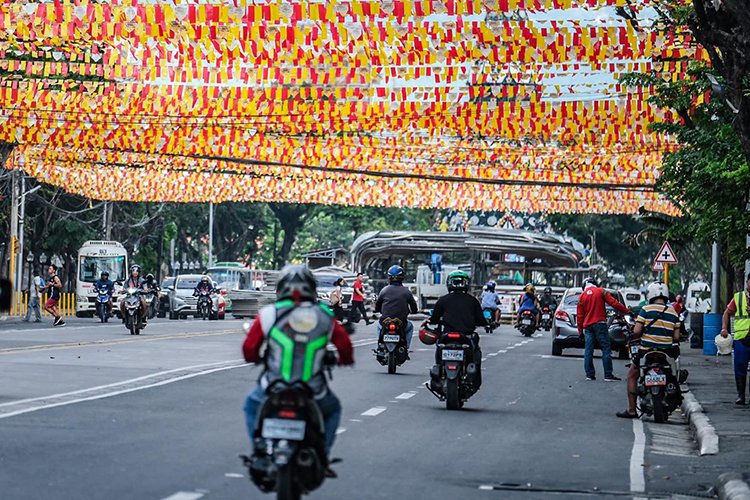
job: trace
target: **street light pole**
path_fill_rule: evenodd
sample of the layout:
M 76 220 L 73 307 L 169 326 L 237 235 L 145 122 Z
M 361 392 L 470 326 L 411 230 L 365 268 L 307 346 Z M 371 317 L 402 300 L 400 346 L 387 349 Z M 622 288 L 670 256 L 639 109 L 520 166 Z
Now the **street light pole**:
M 208 253 L 208 262 L 207 267 L 212 267 L 213 261 L 213 228 L 214 210 L 214 206 L 213 202 L 210 202 L 209 211 L 209 230 Z

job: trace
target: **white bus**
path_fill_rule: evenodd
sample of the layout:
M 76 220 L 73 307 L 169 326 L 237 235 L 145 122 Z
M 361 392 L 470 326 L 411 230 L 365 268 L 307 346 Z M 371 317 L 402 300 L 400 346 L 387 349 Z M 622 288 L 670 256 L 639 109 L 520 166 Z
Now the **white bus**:
M 121 243 L 113 241 L 86 241 L 78 252 L 76 294 L 76 317 L 93 317 L 96 309 L 95 302 L 96 297 L 93 291 L 93 285 L 100 277 L 102 272 L 107 271 L 109 275 L 109 279 L 113 281 L 124 281 L 127 277 L 128 262 L 127 252 Z

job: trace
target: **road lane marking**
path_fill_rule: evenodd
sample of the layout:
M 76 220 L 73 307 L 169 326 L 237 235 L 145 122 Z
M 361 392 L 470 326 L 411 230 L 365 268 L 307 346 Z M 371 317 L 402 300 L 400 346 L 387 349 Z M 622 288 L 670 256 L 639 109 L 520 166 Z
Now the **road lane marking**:
M 395 397 L 395 399 L 401 399 L 406 400 L 411 398 L 415 396 L 417 393 L 416 391 L 410 391 L 401 394 Z
M 128 380 L 87 389 L 11 402 L 0 405 L 0 419 L 6 418 L 35 411 L 106 398 L 137 391 L 161 386 L 199 376 L 246 366 L 244 360 L 236 360 L 226 362 L 198 365 L 170 370 Z M 134 387 L 125 387 L 129 385 L 172 373 L 204 367 L 206 366 L 215 366 L 208 369 L 173 377 L 147 384 Z M 14 411 L 10 410 L 6 413 L 2 413 L 2 409 L 6 407 L 21 406 L 30 402 L 55 400 L 62 399 L 62 401 L 51 402 L 34 405 Z M 119 386 L 127 388 L 86 396 L 82 395 L 93 393 Z M 65 399 L 76 395 L 80 395 L 84 397 Z M 215 367 L 220 364 L 225 366 Z
M 494 490 L 494 487 L 491 485 L 481 485 L 477 488 L 480 490 L 490 491 Z
M 499 350 L 496 354 L 508 353 L 507 352 L 507 350 L 502 349 L 504 350 Z
M 354 422 L 362 422 L 362 420 L 360 419 L 349 419 L 349 421 Z
M 524 343 L 525 342 L 521 342 L 514 344 L 513 348 L 514 347 L 519 347 L 523 345 Z
M 190 492 L 180 491 L 171 495 L 162 499 L 163 500 L 197 500 L 203 497 L 206 493 Z
M 373 407 L 362 413 L 360 414 L 363 416 L 376 416 L 383 412 L 388 408 L 384 407 Z
M 492 353 L 488 354 L 488 356 L 493 357 L 497 356 L 500 353 L 494 352 L 496 353 Z
M 645 479 L 643 466 L 645 453 L 645 434 L 643 428 L 643 422 L 639 419 L 633 419 L 633 427 L 634 439 L 630 462 L 630 490 L 633 492 L 645 492 Z
M 225 473 L 224 476 L 228 478 L 242 478 L 246 477 L 242 474 L 238 473 L 233 473 L 229 472 L 231 473 Z
M 336 435 L 342 434 L 342 433 L 346 432 L 347 429 L 345 428 L 341 428 L 341 427 L 336 430 Z

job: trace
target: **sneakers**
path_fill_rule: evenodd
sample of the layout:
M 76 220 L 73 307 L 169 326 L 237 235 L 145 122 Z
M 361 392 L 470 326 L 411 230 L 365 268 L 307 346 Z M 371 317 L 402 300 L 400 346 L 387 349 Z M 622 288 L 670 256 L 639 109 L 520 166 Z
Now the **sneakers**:
M 621 381 L 622 379 L 612 374 L 613 375 L 605 376 L 604 380 L 607 381 L 611 382 L 612 381 Z
M 638 417 L 637 413 L 630 414 L 628 410 L 623 410 L 625 411 L 618 412 L 617 411 L 616 416 L 620 418 L 631 419 L 637 419 Z
M 54 319 L 53 326 L 64 326 L 65 324 L 65 323 L 62 318 L 63 317 L 58 316 L 55 320 Z
M 596 377 L 594 376 L 587 376 L 586 379 L 588 381 L 595 381 L 596 379 Z

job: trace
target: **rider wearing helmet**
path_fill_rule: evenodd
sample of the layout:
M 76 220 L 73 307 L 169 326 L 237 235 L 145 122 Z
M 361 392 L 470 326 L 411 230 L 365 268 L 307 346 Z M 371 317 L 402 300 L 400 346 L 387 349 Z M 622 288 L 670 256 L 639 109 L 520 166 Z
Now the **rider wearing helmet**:
M 598 342 L 601 350 L 605 381 L 617 381 L 621 379 L 613 374 L 613 369 L 611 357 L 611 351 L 607 320 L 606 303 L 624 315 L 630 314 L 629 310 L 604 289 L 599 287 L 594 278 L 586 278 L 582 285 L 582 292 L 577 305 L 577 326 L 580 338 L 585 336 L 584 361 L 584 368 L 587 380 L 595 380 L 595 370 L 593 362 L 594 343 Z
M 211 280 L 207 275 L 203 275 L 200 280 L 197 284 L 193 292 L 193 296 L 198 296 L 201 292 L 205 291 L 209 293 L 214 293 L 216 289 L 215 289 Z
M 405 327 L 404 331 L 406 336 L 407 350 L 410 346 L 413 334 L 413 325 L 408 319 L 409 313 L 414 314 L 418 311 L 417 304 L 411 291 L 402 284 L 405 274 L 404 268 L 398 265 L 393 265 L 388 269 L 387 274 L 389 284 L 382 289 L 379 294 L 375 304 L 375 312 L 381 313 L 380 320 L 377 325 L 377 332 L 379 340 L 381 335 L 383 321 L 387 319 L 398 319 Z
M 649 350 L 662 350 L 669 356 L 676 359 L 679 355 L 680 323 L 677 313 L 668 301 L 669 295 L 668 287 L 663 282 L 653 282 L 647 287 L 646 298 L 649 303 L 642 308 L 636 320 L 633 333 L 635 339 L 640 338 L 640 349 L 633 357 L 627 376 L 628 404 L 628 410 L 616 413 L 619 418 L 637 418 L 636 405 L 636 388 L 640 365 L 640 361 Z
M 480 297 L 482 310 L 491 310 L 495 323 L 500 323 L 500 311 L 498 307 L 500 300 L 498 295 L 495 291 L 496 285 L 495 281 L 490 280 L 486 283 L 485 288 Z
M 540 307 L 548 306 L 551 311 L 554 311 L 557 307 L 557 302 L 555 298 L 552 294 L 552 288 L 549 286 L 545 286 L 542 297 L 540 299 Z
M 522 313 L 527 310 L 532 311 L 534 318 L 534 329 L 538 328 L 539 318 L 539 302 L 536 296 L 534 286 L 532 283 L 528 283 L 524 288 L 524 292 L 518 300 L 518 309 L 516 326 L 520 325 Z
M 144 285 L 144 281 L 141 277 L 141 267 L 135 264 L 130 267 L 130 276 L 123 284 L 124 289 L 135 288 L 138 292 L 138 296 L 140 300 L 142 321 L 145 325 L 147 321 L 147 305 L 142 293 L 147 290 Z M 125 298 L 123 297 L 120 303 L 120 308 L 123 321 L 125 321 L 126 316 L 125 307 Z
M 435 305 L 431 315 L 426 323 L 442 325 L 442 333 L 456 332 L 465 334 L 473 343 L 474 349 L 472 359 L 476 366 L 475 388 L 479 389 L 481 385 L 481 351 L 479 347 L 479 336 L 475 332 L 476 328 L 485 326 L 486 322 L 480 302 L 472 295 L 468 293 L 470 278 L 466 271 L 452 271 L 446 278 L 446 283 L 449 293 L 439 298 Z M 437 372 L 437 364 L 431 372 L 434 383 Z M 431 332 L 427 329 L 421 329 L 420 338 L 424 337 L 422 332 Z M 423 342 L 430 343 L 426 337 Z
M 346 330 L 333 316 L 332 311 L 326 306 L 317 302 L 316 280 L 308 268 L 302 265 L 287 265 L 281 272 L 276 291 L 277 303 L 262 307 L 248 332 L 242 348 L 246 362 L 265 364 L 258 383 L 247 397 L 244 408 L 247 426 L 251 442 L 254 447 L 257 433 L 255 422 L 258 410 L 266 397 L 265 389 L 274 381 L 283 380 L 289 383 L 301 381 L 309 386 L 324 418 L 326 453 L 329 457 L 341 415 L 341 405 L 337 397 L 328 387 L 324 372 L 324 360 L 327 343 L 332 342 L 338 350 L 338 365 L 350 365 L 354 364 L 352 343 Z M 335 477 L 335 473 L 328 468 L 325 474 L 329 477 Z M 265 343 L 265 353 L 261 356 L 261 348 Z
M 106 291 L 109 297 L 109 301 L 107 303 L 107 316 L 111 316 L 112 304 L 112 297 L 114 289 L 114 283 L 109 279 L 109 275 L 108 271 L 103 271 L 100 276 L 100 279 L 95 282 L 94 287 L 94 291 Z M 105 316 L 105 322 L 108 320 Z

